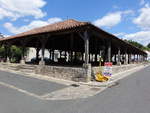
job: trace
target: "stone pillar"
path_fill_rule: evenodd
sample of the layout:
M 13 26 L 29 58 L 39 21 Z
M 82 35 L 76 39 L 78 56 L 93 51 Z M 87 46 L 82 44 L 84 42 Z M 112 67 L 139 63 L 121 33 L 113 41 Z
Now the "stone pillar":
M 139 53 L 139 62 L 141 62 L 141 55 Z
M 90 82 L 91 80 L 91 73 L 92 67 L 91 69 L 91 64 L 88 64 L 86 68 L 86 74 L 87 78 L 86 76 L 86 82 Z
M 138 63 L 138 55 L 136 53 L 136 63 Z
M 141 62 L 143 62 L 143 55 L 141 53 Z

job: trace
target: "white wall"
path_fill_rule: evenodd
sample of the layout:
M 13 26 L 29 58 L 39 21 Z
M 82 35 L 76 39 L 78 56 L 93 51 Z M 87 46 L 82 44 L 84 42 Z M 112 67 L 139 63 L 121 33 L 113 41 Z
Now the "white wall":
M 36 57 L 36 49 L 34 48 L 29 48 L 29 50 L 27 56 L 26 61 L 31 61 L 31 59 Z M 48 50 L 45 50 L 45 57 L 49 58 L 49 54 Z M 41 56 L 41 51 L 40 49 L 39 56 L 40 58 Z

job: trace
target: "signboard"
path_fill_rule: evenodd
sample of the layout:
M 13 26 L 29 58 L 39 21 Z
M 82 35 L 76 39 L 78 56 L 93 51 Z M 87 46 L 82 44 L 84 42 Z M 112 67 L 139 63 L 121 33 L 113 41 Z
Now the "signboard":
M 113 76 L 112 75 L 112 62 L 105 62 L 104 65 L 103 75 L 109 77 Z

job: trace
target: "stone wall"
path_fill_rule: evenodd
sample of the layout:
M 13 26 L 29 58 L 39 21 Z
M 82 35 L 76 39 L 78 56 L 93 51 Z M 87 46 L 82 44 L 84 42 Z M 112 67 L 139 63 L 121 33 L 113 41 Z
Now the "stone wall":
M 79 68 L 75 67 L 77 68 L 73 67 L 69 67 L 53 66 L 46 66 L 42 65 L 44 66 L 37 66 L 36 72 L 34 73 L 39 74 L 40 74 L 52 77 L 63 79 L 75 81 L 86 81 L 86 75 L 87 73 L 86 68 L 81 68 L 81 67 Z

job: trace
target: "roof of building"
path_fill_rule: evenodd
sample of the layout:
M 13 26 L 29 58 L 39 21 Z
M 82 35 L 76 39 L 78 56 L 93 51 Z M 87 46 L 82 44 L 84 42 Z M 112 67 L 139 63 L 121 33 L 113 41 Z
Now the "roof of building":
M 30 30 L 26 32 L 21 33 L 16 35 L 7 37 L 5 38 L 1 38 L 0 41 L 5 41 L 9 40 L 16 39 L 24 37 L 26 37 L 34 35 L 42 34 L 46 33 L 50 33 L 54 32 L 56 33 L 60 31 L 68 31 L 68 30 L 77 28 L 87 26 L 94 30 L 99 32 L 99 33 L 110 35 L 107 37 L 107 36 L 104 38 L 109 38 L 108 37 L 113 39 L 119 42 L 117 44 L 123 45 L 127 45 L 129 47 L 134 48 L 134 49 L 139 51 L 143 53 L 145 53 L 145 52 L 130 44 L 118 38 L 112 34 L 105 31 L 95 26 L 89 22 L 80 22 L 72 19 L 68 19 L 70 20 L 67 20 L 60 22 L 52 24 L 37 28 Z
M 2 40 L 6 40 L 16 38 L 27 36 L 31 35 L 44 33 L 53 32 L 64 30 L 69 29 L 76 27 L 84 26 L 90 24 L 89 22 L 80 22 L 72 19 L 68 19 L 70 20 L 67 20 L 60 22 L 48 25 L 41 27 L 35 28 L 26 32 L 21 33 L 14 36 L 10 36 L 5 38 L 6 39 L 0 39 Z

